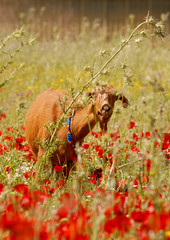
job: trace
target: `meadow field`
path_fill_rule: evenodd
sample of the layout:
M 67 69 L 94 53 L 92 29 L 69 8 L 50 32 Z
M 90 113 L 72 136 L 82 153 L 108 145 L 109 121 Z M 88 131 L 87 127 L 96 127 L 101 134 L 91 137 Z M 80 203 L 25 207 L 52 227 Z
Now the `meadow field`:
M 0 185 L 0 239 L 7 240 L 50 240 L 54 239 L 65 240 L 94 240 L 103 239 L 150 240 L 170 240 L 170 43 L 170 37 L 160 34 L 164 41 L 157 36 L 140 28 L 138 32 L 134 37 L 113 59 L 94 81 L 88 85 L 85 91 L 93 88 L 97 83 L 113 85 L 115 89 L 124 94 L 129 99 L 129 107 L 125 110 L 117 101 L 109 124 L 107 134 L 103 135 L 98 124 L 86 138 L 82 146 L 76 145 L 78 156 L 76 160 L 76 170 L 70 172 L 68 179 L 64 176 L 65 166 L 56 166 L 53 175 L 49 162 L 44 162 L 40 170 L 38 162 L 32 154 L 25 138 L 24 127 L 26 112 L 37 95 L 49 88 L 64 89 L 74 96 L 101 68 L 108 60 L 116 50 L 115 46 L 120 43 L 120 48 L 133 30 L 129 27 L 125 35 L 115 32 L 110 40 L 106 41 L 101 34 L 94 34 L 85 30 L 78 35 L 71 41 L 66 37 L 60 41 L 56 34 L 55 40 L 48 42 L 38 42 L 22 29 L 16 31 L 1 38 L 0 47 Z

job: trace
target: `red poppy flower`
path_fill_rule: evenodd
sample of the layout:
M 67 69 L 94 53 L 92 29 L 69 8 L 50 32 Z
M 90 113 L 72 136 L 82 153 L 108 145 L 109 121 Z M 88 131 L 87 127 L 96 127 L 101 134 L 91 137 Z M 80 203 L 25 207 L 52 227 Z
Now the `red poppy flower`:
M 62 170 L 62 166 L 55 166 L 54 169 L 56 172 L 61 172 Z
M 32 198 L 33 198 L 35 202 L 39 202 L 44 203 L 46 202 L 48 198 L 47 194 L 46 194 L 43 192 L 39 190 L 38 190 L 31 192 L 32 196 Z
M 164 139 L 165 141 L 169 141 L 170 143 L 170 133 L 164 133 Z
M 25 147 L 21 144 L 15 144 L 15 147 L 17 151 L 19 151 L 23 149 Z
M 112 164 L 113 162 L 113 154 L 108 154 L 108 158 L 110 163 Z
M 25 131 L 25 127 L 22 125 L 21 124 L 20 129 Z
M 101 147 L 98 152 L 98 156 L 101 158 L 103 158 L 103 153 L 104 151 Z
M 65 185 L 65 181 L 63 180 L 59 180 L 57 183 L 57 187 L 63 187 Z
M 164 136 L 162 144 L 162 150 L 167 150 L 170 146 L 170 133 L 164 133 Z
M 5 184 L 0 183 L 0 193 L 3 191 L 4 185 Z
M 145 134 L 145 138 L 146 138 L 150 139 L 151 135 L 151 133 L 150 132 L 146 132 Z
M 46 222 L 42 224 L 41 227 L 39 234 L 39 240 L 50 240 L 53 236 L 53 234 L 47 230 L 47 227 Z
M 55 188 L 53 187 L 49 189 L 49 193 L 52 194 L 55 192 Z
M 118 129 L 115 133 L 111 133 L 110 135 L 111 139 L 112 137 L 114 141 L 115 141 L 121 137 L 118 135 L 119 131 Z
M 5 214 L 2 217 L 2 221 L 1 219 L 0 224 L 2 228 L 2 229 L 10 231 L 10 233 L 12 237 L 9 239 L 21 240 L 34 239 L 35 235 L 35 227 L 36 223 L 35 220 L 30 220 L 26 219 L 23 215 L 15 214 L 9 216 Z
M 3 155 L 5 151 L 6 152 L 10 152 L 9 151 L 6 146 L 4 146 L 0 144 L 0 155 Z
M 136 179 L 135 177 L 134 181 L 134 185 L 135 184 L 137 188 L 139 183 L 139 182 L 137 177 Z
M 131 227 L 131 220 L 127 217 L 124 215 L 119 215 L 114 218 L 110 220 L 107 220 L 104 226 L 104 230 L 108 233 L 110 234 L 114 232 L 116 230 L 118 230 L 119 231 L 121 236 L 125 235 L 123 234 L 129 231 Z
M 24 178 L 29 179 L 29 175 L 26 171 L 25 176 L 26 177 Z
M 98 138 L 98 133 L 92 131 L 92 135 L 96 138 Z
M 20 205 L 22 208 L 23 206 L 23 208 L 28 210 L 30 207 L 35 206 L 35 202 L 33 200 L 31 195 L 24 195 L 22 198 Z
M 1 113 L 1 115 L 0 113 L 1 117 L 6 118 L 6 114 L 5 113 Z
M 155 146 L 156 148 L 160 147 L 160 145 L 158 141 L 155 141 Z
M 26 158 L 30 160 L 33 159 L 33 161 L 37 161 L 36 160 L 33 155 L 31 151 L 28 151 L 28 153 L 26 157 Z
M 133 139 L 136 141 L 138 141 L 138 135 L 134 133 L 133 135 Z
M 15 190 L 20 193 L 25 194 L 29 193 L 28 192 L 28 185 L 26 184 L 19 184 L 14 186 L 14 190 Z
M 90 177 L 90 182 L 94 184 L 96 184 L 96 178 L 95 174 L 91 174 Z
M 6 166 L 5 169 L 7 173 L 9 173 L 11 169 L 9 166 Z
M 135 122 L 130 122 L 129 126 L 128 127 L 129 129 L 133 129 L 135 126 Z
M 147 161 L 147 171 L 150 172 L 151 164 L 151 160 L 149 159 L 145 160 Z
M 4 139 L 4 141 L 11 142 L 9 141 L 13 141 L 13 138 L 9 136 L 5 136 Z
M 57 211 L 57 216 L 60 218 L 58 219 L 66 218 L 68 216 L 69 210 L 66 206 L 64 206 L 60 207 Z
M 20 136 L 20 137 L 15 139 L 16 142 L 20 144 L 24 141 L 26 140 L 24 136 Z
M 140 211 L 133 211 L 131 214 L 132 219 L 136 222 L 145 222 L 149 217 L 149 212 L 147 211 L 144 212 Z
M 14 132 L 14 128 L 13 127 L 9 127 L 6 129 L 10 132 L 11 130 L 12 134 Z
M 135 152 L 140 152 L 139 148 L 134 145 L 131 147 L 131 149 L 133 152 L 137 151 Z
M 88 144 L 83 144 L 82 147 L 82 149 L 88 149 L 90 145 Z

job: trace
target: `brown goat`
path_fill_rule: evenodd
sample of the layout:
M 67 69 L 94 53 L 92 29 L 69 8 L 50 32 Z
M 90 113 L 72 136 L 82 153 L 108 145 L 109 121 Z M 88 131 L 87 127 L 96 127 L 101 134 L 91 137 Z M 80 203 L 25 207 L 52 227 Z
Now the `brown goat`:
M 77 157 L 73 143 L 74 144 L 77 142 L 82 142 L 84 138 L 95 125 L 97 121 L 99 121 L 102 132 L 107 132 L 107 124 L 112 114 L 114 106 L 116 100 L 121 100 L 124 108 L 126 108 L 128 104 L 128 100 L 121 94 L 117 95 L 115 90 L 111 85 L 104 86 L 97 86 L 96 89 L 88 93 L 88 96 L 93 99 L 93 101 L 89 101 L 88 105 L 84 107 L 76 102 L 73 107 L 74 111 L 74 115 L 71 122 L 72 145 L 69 144 L 67 138 L 67 124 L 61 126 L 59 130 L 57 130 L 55 136 L 66 144 L 61 144 L 51 158 L 53 166 L 58 165 L 62 165 L 65 163 L 69 164 L 71 156 Z M 63 113 L 61 105 L 61 99 L 63 102 L 67 95 L 67 99 L 65 103 L 67 107 L 71 101 L 71 97 L 63 91 L 52 89 L 51 89 L 39 94 L 28 111 L 26 116 L 25 127 L 26 138 L 28 142 L 30 147 L 36 158 L 41 158 L 44 152 L 40 145 L 34 140 L 38 139 L 41 143 L 45 140 L 50 139 L 50 134 L 46 127 L 49 123 L 53 122 L 55 124 L 59 120 Z

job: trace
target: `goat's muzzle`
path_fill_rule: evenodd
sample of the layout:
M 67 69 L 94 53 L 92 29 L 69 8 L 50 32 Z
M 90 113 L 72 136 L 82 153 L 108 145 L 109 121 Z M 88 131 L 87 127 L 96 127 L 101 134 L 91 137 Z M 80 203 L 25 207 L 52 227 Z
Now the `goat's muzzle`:
M 99 112 L 98 110 L 98 116 L 100 121 L 108 121 L 108 120 L 110 117 L 112 113 L 111 107 L 107 104 L 104 104 L 101 108 Z
M 110 106 L 108 104 L 104 104 L 102 107 L 102 111 L 107 112 L 111 111 L 110 110 Z
M 112 110 L 110 106 L 108 105 L 110 104 L 103 104 L 101 108 L 98 112 L 97 115 L 98 113 L 98 117 L 100 124 L 101 130 L 104 132 L 108 131 L 107 130 L 107 124 L 112 114 Z

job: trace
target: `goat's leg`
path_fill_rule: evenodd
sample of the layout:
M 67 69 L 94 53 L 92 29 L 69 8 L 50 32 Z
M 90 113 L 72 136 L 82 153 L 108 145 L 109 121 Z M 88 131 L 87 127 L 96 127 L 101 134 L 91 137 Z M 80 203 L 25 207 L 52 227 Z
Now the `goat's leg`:
M 38 155 L 38 159 L 42 157 L 44 154 L 44 150 L 40 147 L 42 146 L 39 146 Z

